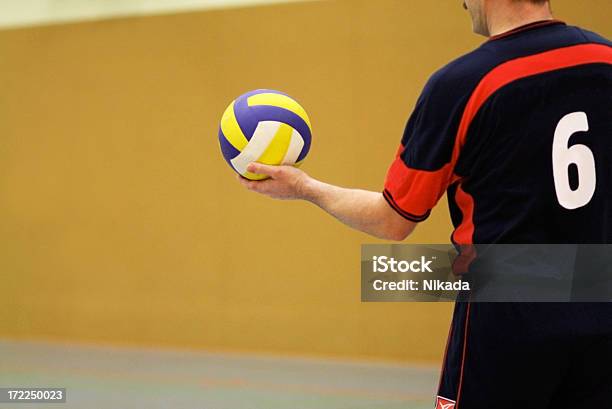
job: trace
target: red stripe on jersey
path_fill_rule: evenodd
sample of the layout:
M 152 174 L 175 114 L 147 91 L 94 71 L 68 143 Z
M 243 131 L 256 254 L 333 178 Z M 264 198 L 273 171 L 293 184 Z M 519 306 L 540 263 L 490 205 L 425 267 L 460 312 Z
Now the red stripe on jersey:
M 492 70 L 483 78 L 469 99 L 462 117 L 455 142 L 451 164 L 456 164 L 462 148 L 465 143 L 469 128 L 474 118 L 486 101 L 496 92 L 503 87 L 517 80 L 528 77 L 565 68 L 588 64 L 601 63 L 612 64 L 612 48 L 606 45 L 594 44 L 583 44 L 554 50 L 509 61 Z M 459 186 L 457 190 L 456 201 L 463 214 L 462 224 L 454 231 L 453 238 L 457 244 L 473 244 L 474 224 L 473 220 L 474 202 L 472 197 L 464 191 Z
M 612 64 L 612 49 L 609 45 L 593 44 L 582 44 L 553 50 L 530 56 L 515 59 L 502 64 L 491 71 L 483 78 L 472 94 L 463 113 L 454 147 L 452 163 L 456 163 L 461 149 L 464 145 L 469 128 L 474 118 L 484 104 L 493 94 L 506 85 L 523 78 L 557 70 L 582 65 L 600 63 Z
M 453 241 L 458 244 L 462 245 L 471 244 L 473 243 L 473 237 L 475 228 L 473 220 L 474 210 L 475 205 L 473 197 L 464 191 L 460 184 L 457 188 L 455 196 L 455 201 L 462 213 L 462 222 L 456 229 L 453 234 Z M 456 273 L 465 273 L 466 271 L 458 272 Z
M 444 375 L 447 363 L 448 356 L 448 352 L 451 341 L 453 334 L 453 328 L 454 326 L 452 321 L 451 323 L 448 334 L 447 339 L 445 350 L 442 363 L 442 367 L 440 372 L 438 390 L 438 394 L 442 394 L 441 388 Z
M 397 157 L 390 167 L 385 185 L 385 189 L 392 202 L 404 212 L 412 216 L 413 221 L 421 221 L 427 218 L 432 207 L 444 194 L 451 180 L 456 180 L 456 176 L 453 175 L 453 165 L 449 163 L 440 169 L 435 171 L 416 170 L 408 167 L 404 162 L 401 157 Z
M 408 220 L 415 222 L 420 222 L 426 220 L 429 216 L 431 212 L 429 211 L 422 215 L 417 215 L 409 213 L 404 210 L 399 206 L 391 193 L 386 189 L 383 192 L 383 197 L 392 208 L 403 217 Z
M 459 409 L 460 402 L 462 391 L 464 373 L 465 367 L 465 363 L 467 351 L 468 334 L 470 315 L 471 306 L 471 302 L 468 301 L 467 309 L 466 314 L 466 319 L 464 332 L 463 345 L 463 350 L 461 362 L 459 383 L 458 387 L 456 403 L 456 409 Z
M 598 63 L 612 64 L 612 48 L 606 45 L 596 44 L 582 44 L 549 51 L 509 61 L 493 69 L 481 80 L 469 99 L 461 119 L 454 145 L 450 163 L 435 171 L 416 170 L 408 167 L 399 156 L 403 147 L 399 149 L 398 154 L 388 173 L 385 188 L 388 198 L 396 210 L 400 209 L 412 219 L 424 220 L 430 211 L 451 184 L 460 179 L 453 172 L 461 151 L 465 143 L 469 128 L 474 118 L 486 101 L 499 89 L 519 79 L 574 66 Z M 471 203 L 464 196 L 463 207 L 459 205 L 464 215 L 462 225 L 458 227 L 453 237 L 457 244 L 471 244 L 473 239 L 473 199 L 463 191 L 457 193 L 470 197 Z

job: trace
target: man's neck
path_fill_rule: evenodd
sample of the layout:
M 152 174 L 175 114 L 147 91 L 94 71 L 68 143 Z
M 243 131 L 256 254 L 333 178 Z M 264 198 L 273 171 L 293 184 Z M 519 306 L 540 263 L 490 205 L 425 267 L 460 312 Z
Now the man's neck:
M 497 8 L 489 13 L 488 22 L 487 20 L 490 36 L 495 36 L 525 25 L 539 21 L 552 20 L 553 18 L 550 8 L 547 6 L 534 5 L 529 3 L 517 3 L 516 5 L 505 8 Z

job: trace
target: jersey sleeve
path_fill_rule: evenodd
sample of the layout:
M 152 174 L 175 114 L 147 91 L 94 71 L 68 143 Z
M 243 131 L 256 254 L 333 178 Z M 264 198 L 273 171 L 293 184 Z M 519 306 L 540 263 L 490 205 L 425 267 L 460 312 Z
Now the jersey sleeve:
M 458 149 L 455 143 L 462 116 L 469 97 L 469 90 L 465 84 L 449 75 L 448 67 L 433 75 L 425 87 L 406 126 L 397 154 L 388 171 L 383 194 L 390 206 L 406 219 L 416 222 L 424 221 L 450 185 L 459 178 L 454 172 L 454 165 Z

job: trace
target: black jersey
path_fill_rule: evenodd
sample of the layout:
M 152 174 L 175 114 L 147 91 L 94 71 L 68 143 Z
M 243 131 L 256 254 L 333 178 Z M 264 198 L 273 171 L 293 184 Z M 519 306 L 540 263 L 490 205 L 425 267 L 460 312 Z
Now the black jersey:
M 612 47 L 609 41 L 594 33 L 555 20 L 531 24 L 492 38 L 474 51 L 452 62 L 432 76 L 419 99 L 406 127 L 397 156 L 389 170 L 383 195 L 398 213 L 412 221 L 423 221 L 446 191 L 455 230 L 452 237 L 455 244 L 489 243 L 612 243 Z

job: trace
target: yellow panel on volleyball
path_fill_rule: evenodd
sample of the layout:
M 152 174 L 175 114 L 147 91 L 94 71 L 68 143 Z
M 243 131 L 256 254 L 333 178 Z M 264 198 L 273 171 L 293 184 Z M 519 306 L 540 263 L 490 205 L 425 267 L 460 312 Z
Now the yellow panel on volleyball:
M 287 153 L 290 144 L 293 131 L 292 126 L 282 123 L 279 128 L 273 139 L 264 152 L 257 161 L 260 163 L 270 165 L 276 165 L 280 164 Z
M 286 109 L 296 114 L 305 121 L 309 128 L 312 129 L 309 117 L 303 107 L 293 99 L 283 94 L 269 93 L 263 93 L 248 97 L 248 106 L 259 106 L 263 105 L 279 107 Z
M 248 141 L 246 137 L 243 133 L 239 125 L 236 117 L 234 112 L 234 108 L 235 102 L 232 102 L 223 114 L 221 122 L 221 128 L 224 135 L 228 142 L 235 148 L 239 151 L 242 151 L 248 143 Z
M 256 174 L 246 171 L 242 176 L 250 180 L 255 181 L 261 181 L 269 178 L 269 176 L 265 175 Z

